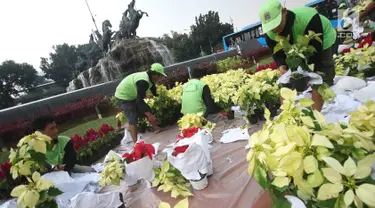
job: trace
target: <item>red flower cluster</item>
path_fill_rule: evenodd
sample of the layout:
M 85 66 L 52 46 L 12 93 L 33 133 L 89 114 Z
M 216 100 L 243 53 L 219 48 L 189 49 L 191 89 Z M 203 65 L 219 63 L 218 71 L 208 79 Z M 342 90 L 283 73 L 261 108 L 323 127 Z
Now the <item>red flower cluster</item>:
M 4 179 L 10 172 L 11 164 L 12 163 L 6 162 L 4 162 L 4 163 L 0 165 L 0 180 Z
M 185 145 L 183 146 L 179 146 L 174 148 L 174 153 L 173 151 L 172 156 L 176 156 L 175 157 L 181 153 L 183 153 L 188 149 L 189 145 Z
M 177 135 L 177 138 L 180 139 L 176 141 L 179 141 L 181 139 L 185 138 L 189 138 L 195 135 L 200 129 L 201 128 L 194 127 L 190 127 L 192 128 L 184 129 L 182 130 L 181 134 Z
M 275 61 L 274 61 L 269 64 L 263 65 L 259 65 L 256 70 L 256 72 L 258 72 L 269 68 L 273 69 L 277 69 L 277 65 Z
M 100 136 L 102 136 L 109 133 L 114 131 L 115 129 L 111 126 L 110 126 L 107 124 L 103 124 L 100 128 L 98 132 Z
M 105 135 L 115 130 L 114 129 L 113 127 L 108 125 L 109 124 L 103 124 L 100 128 L 98 132 L 97 132 L 93 129 L 92 128 L 87 131 L 83 137 L 83 138 L 80 136 L 76 134 L 72 137 L 73 145 L 75 150 L 78 151 L 82 149 L 83 147 L 87 148 L 89 143 L 93 142 Z
M 357 48 L 363 48 L 367 43 L 370 47 L 371 46 L 373 42 L 372 37 L 372 36 L 368 37 L 367 37 L 363 39 L 360 43 Z
M 146 156 L 150 156 L 149 157 L 152 161 L 152 155 L 155 154 L 156 154 L 155 149 L 151 144 L 145 144 L 143 140 L 142 142 L 138 143 L 135 145 L 132 153 L 124 153 L 122 157 L 126 159 L 124 160 L 128 163 L 130 163 L 141 159 Z

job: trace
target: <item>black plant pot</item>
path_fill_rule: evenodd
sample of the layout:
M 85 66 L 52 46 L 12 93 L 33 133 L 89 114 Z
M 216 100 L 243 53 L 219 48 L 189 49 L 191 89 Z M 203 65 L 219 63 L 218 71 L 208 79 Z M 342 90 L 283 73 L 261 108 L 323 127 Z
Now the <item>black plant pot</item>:
M 264 110 L 262 109 L 263 110 L 257 109 L 254 111 L 257 116 L 258 114 L 259 120 L 260 121 L 264 121 L 265 119 L 264 114 Z
M 297 79 L 291 78 L 290 80 L 291 86 L 292 84 L 292 89 L 294 89 L 298 91 L 296 92 L 301 92 L 305 91 L 308 87 L 307 84 L 308 86 L 309 77 L 302 77 Z
M 270 109 L 271 117 L 273 117 L 277 116 L 277 112 L 279 108 L 275 106 L 271 108 Z
M 251 125 L 252 124 L 257 124 L 259 120 L 259 115 L 258 114 L 254 114 L 250 116 L 249 115 L 248 119 Z
M 228 114 L 227 118 L 229 119 L 227 120 L 233 120 L 234 118 L 234 111 L 229 111 Z

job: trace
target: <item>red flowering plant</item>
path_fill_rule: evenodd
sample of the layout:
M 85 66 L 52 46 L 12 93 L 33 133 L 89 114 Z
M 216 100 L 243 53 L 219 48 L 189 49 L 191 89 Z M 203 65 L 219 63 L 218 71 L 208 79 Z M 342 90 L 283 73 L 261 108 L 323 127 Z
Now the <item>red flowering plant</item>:
M 183 129 L 179 135 L 177 135 L 177 139 L 176 143 L 182 139 L 189 138 L 190 138 L 196 134 L 201 128 L 195 127 L 190 127 L 192 128 Z
M 94 152 L 98 151 L 99 149 L 105 145 L 109 145 L 109 144 L 115 137 L 115 129 L 111 126 L 107 124 L 103 124 L 99 129 L 100 130 L 96 131 L 92 128 L 88 130 L 87 131 L 83 137 L 80 136 L 76 134 L 72 137 L 73 145 L 75 150 L 76 150 L 78 157 L 78 159 L 88 156 L 92 156 Z
M 143 158 L 147 156 L 152 160 L 154 154 L 156 154 L 156 152 L 154 146 L 150 144 L 146 144 L 143 140 L 142 142 L 138 143 L 134 146 L 133 150 L 131 153 L 127 153 L 123 154 L 122 158 L 124 158 L 125 162 L 128 164 L 134 162 Z
M 180 154 L 185 152 L 189 147 L 189 145 L 182 145 L 184 146 L 179 146 L 175 147 L 173 152 L 172 155 L 172 156 L 176 157 Z

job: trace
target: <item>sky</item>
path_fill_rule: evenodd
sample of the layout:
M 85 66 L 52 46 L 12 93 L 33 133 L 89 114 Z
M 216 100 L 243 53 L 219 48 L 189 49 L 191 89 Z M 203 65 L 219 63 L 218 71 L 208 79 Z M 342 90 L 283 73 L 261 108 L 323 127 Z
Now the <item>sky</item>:
M 0 24 L 2 28 L 0 38 L 0 62 L 7 60 L 13 60 L 17 62 L 26 62 L 33 65 L 39 71 L 40 57 L 49 57 L 49 53 L 53 51 L 52 46 L 59 44 L 67 43 L 71 45 L 83 44 L 88 42 L 91 30 L 95 28 L 84 0 L 0 0 Z M 195 22 L 194 18 L 201 13 L 204 14 L 211 10 L 218 11 L 222 22 L 230 22 L 231 18 L 236 29 L 240 30 L 244 27 L 259 21 L 258 15 L 258 11 L 261 6 L 266 0 L 136 0 L 136 9 L 140 9 L 148 13 L 149 17 L 144 16 L 141 20 L 140 25 L 137 31 L 137 35 L 141 37 L 159 37 L 171 31 L 188 32 L 190 26 Z M 131 0 L 87 0 L 93 13 L 100 31 L 102 22 L 107 19 L 112 23 L 112 30 L 117 30 L 123 13 L 126 9 Z M 313 0 L 286 0 L 286 8 L 292 8 L 303 5 Z

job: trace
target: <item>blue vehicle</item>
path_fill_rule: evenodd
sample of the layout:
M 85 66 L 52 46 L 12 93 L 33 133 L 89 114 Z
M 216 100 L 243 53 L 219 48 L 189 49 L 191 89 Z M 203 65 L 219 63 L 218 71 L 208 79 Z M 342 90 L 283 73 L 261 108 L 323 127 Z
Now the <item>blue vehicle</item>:
M 237 43 L 248 40 L 252 39 L 256 39 L 263 46 L 267 46 L 263 33 L 261 25 L 261 22 L 257 22 L 257 23 L 244 27 L 241 31 L 227 35 L 222 38 L 223 42 L 224 50 L 227 51 Z M 337 22 L 338 8 L 338 2 L 335 0 L 317 0 L 313 2 L 305 5 L 309 7 L 313 7 L 317 9 L 319 13 L 327 17 L 330 21 L 334 28 L 337 28 L 338 20 Z

